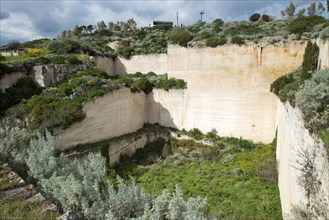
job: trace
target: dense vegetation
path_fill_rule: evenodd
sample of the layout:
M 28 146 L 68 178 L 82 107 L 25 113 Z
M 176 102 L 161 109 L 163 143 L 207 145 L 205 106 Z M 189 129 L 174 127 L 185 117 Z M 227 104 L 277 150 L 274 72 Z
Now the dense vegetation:
M 305 52 L 302 67 L 295 71 L 287 75 L 281 77 L 271 84 L 271 91 L 278 95 L 281 101 L 284 102 L 289 101 L 294 107 L 295 105 L 303 112 L 305 123 L 305 127 L 308 128 L 311 133 L 316 133 L 324 142 L 327 147 L 329 147 L 329 93 L 329 70 L 316 71 L 318 63 L 318 59 L 319 47 L 314 43 L 308 42 Z
M 21 148 L 17 154 L 11 154 L 19 161 L 26 164 L 29 170 L 29 175 L 34 178 L 38 185 L 42 190 L 43 194 L 51 198 L 65 211 L 73 211 L 79 218 L 94 219 L 159 219 L 167 218 L 172 219 L 206 219 L 206 213 L 207 201 L 200 198 L 192 198 L 184 199 L 181 192 L 178 187 L 172 192 L 165 189 L 159 197 L 152 197 L 142 189 L 139 189 L 134 182 L 130 183 L 125 183 L 122 179 L 118 178 L 118 184 L 115 186 L 106 179 L 106 173 L 105 158 L 96 153 L 96 155 L 90 154 L 86 160 L 82 162 L 75 160 L 71 160 L 63 154 L 59 155 L 55 154 L 55 140 L 48 131 L 44 135 L 38 133 L 36 138 L 31 139 L 27 148 Z M 19 132 L 21 133 L 17 127 L 14 131 L 6 128 L 0 130 L 0 136 L 13 132 Z M 14 143 L 18 140 L 10 140 L 10 146 L 17 148 Z M 5 145 L 1 142 L 0 146 L 2 149 Z
M 160 195 L 163 189 L 174 190 L 177 183 L 180 187 L 185 197 L 198 195 L 207 198 L 211 214 L 219 219 L 223 218 L 232 219 L 247 219 L 251 218 L 260 219 L 280 219 L 281 215 L 280 200 L 277 185 L 277 176 L 275 154 L 275 143 L 272 145 L 255 144 L 246 140 L 234 138 L 224 138 L 218 136 L 215 129 L 205 135 L 197 129 L 193 129 L 189 131 L 177 131 L 177 135 L 189 135 L 198 140 L 202 140 L 207 143 L 211 143 L 211 146 L 191 139 L 187 140 L 172 140 L 168 143 L 161 139 L 148 144 L 142 149 L 138 149 L 132 158 L 125 156 L 121 156 L 121 161 L 110 173 L 110 179 L 115 182 L 115 176 L 118 174 L 123 178 L 128 180 L 130 176 L 135 177 L 136 183 L 147 191 L 154 195 Z

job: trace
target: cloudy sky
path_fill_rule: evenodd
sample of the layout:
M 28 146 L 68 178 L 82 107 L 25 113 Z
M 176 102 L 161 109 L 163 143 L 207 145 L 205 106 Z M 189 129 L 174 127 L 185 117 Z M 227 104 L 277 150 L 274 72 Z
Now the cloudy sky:
M 246 19 L 253 13 L 257 12 L 269 14 L 273 16 L 279 17 L 281 10 L 289 4 L 288 0 L 228 0 L 145 0 L 143 1 L 133 0 L 32 0 L 0 0 L 0 46 L 12 41 L 24 41 L 43 37 L 54 38 L 59 35 L 62 30 L 71 28 L 76 25 L 82 25 L 95 24 L 99 21 L 103 20 L 107 23 L 109 21 L 125 21 L 130 18 L 134 18 L 139 27 L 148 26 L 151 20 L 163 20 L 176 21 L 176 12 L 179 12 L 179 23 L 186 25 L 192 24 L 199 20 L 201 10 L 205 11 L 204 18 L 205 21 L 211 21 L 217 18 L 221 18 L 226 21 L 232 21 Z M 313 1 L 299 0 L 293 1 L 300 6 L 311 3 Z

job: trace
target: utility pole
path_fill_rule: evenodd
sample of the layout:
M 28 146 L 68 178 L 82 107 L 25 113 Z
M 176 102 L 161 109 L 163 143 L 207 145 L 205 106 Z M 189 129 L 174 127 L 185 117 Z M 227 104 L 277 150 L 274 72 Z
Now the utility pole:
M 179 23 L 178 20 L 179 18 L 178 17 L 179 13 L 177 12 L 176 16 L 177 14 L 177 28 Z
M 200 12 L 201 18 L 201 23 L 202 21 L 202 17 L 204 13 L 204 11 L 202 11 Z

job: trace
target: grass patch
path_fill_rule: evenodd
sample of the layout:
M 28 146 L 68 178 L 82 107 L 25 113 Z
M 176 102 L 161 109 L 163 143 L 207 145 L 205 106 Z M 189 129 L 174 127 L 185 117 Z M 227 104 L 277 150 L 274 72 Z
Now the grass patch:
M 44 210 L 42 207 L 42 203 L 40 202 L 31 202 L 27 201 L 23 198 L 19 198 L 13 199 L 4 198 L 0 196 L 0 219 L 25 219 L 54 220 L 59 216 L 57 212 L 55 211 Z
M 1 192 L 15 188 L 21 186 L 18 182 L 19 177 L 15 175 L 14 177 L 11 173 L 11 170 L 7 167 L 0 165 L 0 219 L 44 219 L 51 220 L 51 219 L 55 220 L 58 215 L 57 211 L 50 211 L 43 208 L 44 203 L 39 201 L 31 202 L 28 201 L 24 198 L 17 197 L 13 198 L 5 197 L 1 195 Z

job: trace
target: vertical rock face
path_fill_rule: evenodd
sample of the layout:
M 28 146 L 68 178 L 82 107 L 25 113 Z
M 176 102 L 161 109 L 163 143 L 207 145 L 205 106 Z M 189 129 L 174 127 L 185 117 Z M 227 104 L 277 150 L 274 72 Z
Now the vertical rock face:
M 32 74 L 31 72 L 31 77 L 35 83 L 42 87 L 46 87 L 50 85 L 51 84 L 64 79 L 65 76 L 73 73 L 80 70 L 84 70 L 86 68 L 85 66 L 81 64 L 77 65 L 67 64 L 60 64 L 58 65 L 42 65 L 33 67 Z
M 299 207 L 303 210 L 311 213 L 320 219 L 329 218 L 329 157 L 327 150 L 323 144 L 314 137 L 310 135 L 308 131 L 304 126 L 302 114 L 298 109 L 295 109 L 288 104 L 284 104 L 280 103 L 278 110 L 278 122 L 277 145 L 277 156 L 279 179 L 279 185 L 281 202 L 283 214 L 285 219 L 291 219 L 295 218 L 293 210 L 295 207 Z M 307 196 L 307 190 L 310 190 L 310 196 Z M 328 213 L 322 213 L 326 210 Z
M 11 72 L 13 73 L 3 75 L 0 79 L 0 91 L 1 89 L 3 93 L 7 88 L 9 88 L 13 85 L 21 78 L 27 77 L 27 74 L 24 72 Z
M 91 101 L 84 105 L 83 110 L 87 117 L 82 121 L 73 125 L 59 134 L 59 142 L 60 150 L 64 150 L 73 146 L 80 144 L 94 143 L 96 142 L 134 132 L 143 126 L 146 121 L 146 99 L 144 93 L 131 93 L 130 89 L 124 88 L 125 89 L 116 90 L 92 101 Z
M 273 140 L 275 133 L 276 114 L 277 100 L 276 96 L 268 92 L 256 89 L 204 88 L 195 88 L 197 89 L 179 90 L 171 90 L 167 92 L 163 90 L 155 90 L 147 96 L 148 112 L 148 119 L 149 123 L 158 123 L 164 126 L 173 127 L 180 129 L 188 129 L 197 128 L 204 132 L 209 132 L 213 127 L 217 130 L 219 135 L 224 136 L 230 136 L 241 137 L 258 142 L 260 141 L 269 143 Z
M 217 130 L 219 135 L 241 137 L 255 141 L 270 142 L 274 139 L 275 131 L 277 99 L 269 90 L 270 85 L 275 79 L 296 69 L 301 65 L 306 43 L 292 43 L 284 46 L 273 46 L 261 47 L 228 45 L 215 48 L 186 48 L 170 46 L 167 54 L 135 56 L 128 60 L 119 58 L 115 60 L 115 73 L 129 73 L 153 71 L 157 73 L 167 73 L 171 77 L 184 79 L 187 83 L 187 91 L 172 91 L 168 92 L 156 90 L 148 97 L 149 114 L 149 122 L 183 129 L 199 128 L 204 132 L 209 132 L 213 127 Z
M 319 57 L 318 68 L 321 69 L 328 69 L 329 67 L 329 40 L 321 40 L 319 37 L 316 41 L 316 42 L 319 47 Z
M 113 59 L 109 57 L 104 57 L 98 56 L 96 57 L 95 58 L 95 62 L 96 68 L 102 69 L 103 70 L 109 75 L 113 75 L 114 73 L 114 66 Z

